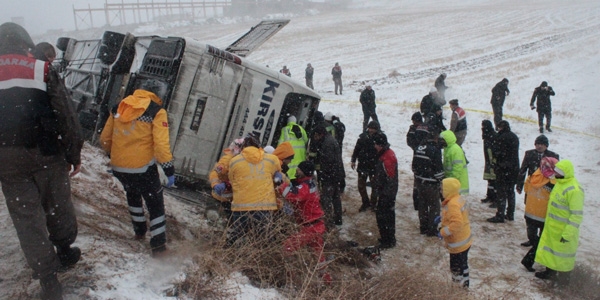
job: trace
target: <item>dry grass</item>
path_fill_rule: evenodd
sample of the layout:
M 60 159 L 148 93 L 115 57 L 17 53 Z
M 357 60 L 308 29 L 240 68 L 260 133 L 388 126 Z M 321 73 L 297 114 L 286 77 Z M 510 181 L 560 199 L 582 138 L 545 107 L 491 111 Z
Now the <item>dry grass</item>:
M 346 241 L 340 240 L 335 232 L 326 233 L 324 255 L 329 259 L 326 268 L 318 267 L 317 255 L 307 248 L 298 251 L 292 254 L 285 253 L 281 245 L 290 232 L 297 230 L 296 226 L 283 217 L 274 224 L 274 234 L 270 238 L 260 237 L 247 237 L 242 245 L 226 248 L 224 234 L 215 234 L 205 249 L 194 257 L 194 267 L 188 270 L 186 278 L 176 284 L 170 295 L 195 299 L 229 299 L 236 293 L 235 289 L 227 289 L 224 283 L 236 271 L 248 277 L 252 285 L 261 288 L 276 288 L 282 296 L 290 299 L 469 299 L 467 292 L 448 283 L 431 280 L 429 275 L 410 267 L 384 271 L 363 255 L 359 248 L 351 247 Z M 329 286 L 321 278 L 324 272 L 331 274 L 333 281 Z

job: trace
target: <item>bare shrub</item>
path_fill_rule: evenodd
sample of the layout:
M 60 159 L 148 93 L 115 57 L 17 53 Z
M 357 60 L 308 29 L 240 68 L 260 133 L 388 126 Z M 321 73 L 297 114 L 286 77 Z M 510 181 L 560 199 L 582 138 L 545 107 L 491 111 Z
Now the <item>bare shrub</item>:
M 467 299 L 468 295 L 465 291 L 448 283 L 432 280 L 423 272 L 416 271 L 416 267 L 396 269 L 383 272 L 371 261 L 362 254 L 361 249 L 348 242 L 341 239 L 334 229 L 324 235 L 325 244 L 323 254 L 328 260 L 324 263 L 319 264 L 317 253 L 307 247 L 292 253 L 285 252 L 282 246 L 285 239 L 292 233 L 298 230 L 297 225 L 284 217 L 273 221 L 271 235 L 265 236 L 247 235 L 242 242 L 232 247 L 226 247 L 225 234 L 217 234 L 204 251 L 200 251 L 194 258 L 195 263 L 186 274 L 186 278 L 176 284 L 172 296 L 185 296 L 194 299 L 224 299 L 232 296 L 233 291 L 224 289 L 224 280 L 234 272 L 239 272 L 248 277 L 252 285 L 261 288 L 277 288 L 281 295 L 289 299 Z M 332 280 L 330 284 L 322 279 L 325 273 L 331 274 Z
M 397 70 L 394 70 L 388 74 L 388 77 L 393 78 L 397 77 L 401 75 Z

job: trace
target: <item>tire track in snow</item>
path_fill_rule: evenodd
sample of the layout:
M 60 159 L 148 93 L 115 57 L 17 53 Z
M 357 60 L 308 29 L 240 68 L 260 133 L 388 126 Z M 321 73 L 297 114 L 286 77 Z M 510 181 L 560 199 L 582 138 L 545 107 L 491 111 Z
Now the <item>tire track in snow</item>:
M 492 65 L 519 57 L 528 55 L 558 46 L 576 40 L 585 38 L 589 36 L 597 35 L 600 30 L 600 24 L 586 28 L 549 36 L 540 40 L 520 45 L 510 49 L 473 58 L 442 66 L 431 68 L 405 73 L 401 73 L 391 78 L 385 77 L 368 80 L 352 81 L 348 86 L 361 86 L 375 82 L 403 82 L 427 78 L 434 78 L 441 73 L 457 73 L 466 71 L 479 69 L 485 65 Z

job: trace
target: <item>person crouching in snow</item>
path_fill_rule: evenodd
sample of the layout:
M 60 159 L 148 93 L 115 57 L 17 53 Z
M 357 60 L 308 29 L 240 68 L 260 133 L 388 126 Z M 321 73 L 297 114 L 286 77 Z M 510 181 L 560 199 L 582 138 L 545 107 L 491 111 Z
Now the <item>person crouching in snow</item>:
M 469 288 L 469 282 L 468 252 L 472 243 L 472 238 L 469 220 L 469 212 L 466 201 L 459 193 L 462 184 L 455 178 L 447 178 L 442 181 L 442 194 L 444 198 L 441 211 L 441 217 L 436 218 L 439 225 L 439 235 L 444 241 L 446 247 L 449 251 L 450 255 L 450 266 L 453 282 L 458 282 L 462 287 Z
M 323 254 L 323 235 L 326 231 L 326 227 L 323 219 L 324 213 L 320 205 L 320 197 L 317 185 L 313 179 L 314 169 L 314 164 L 309 161 L 304 161 L 299 164 L 296 170 L 296 177 L 295 184 L 284 183 L 279 186 L 278 190 L 292 206 L 297 224 L 301 226 L 301 230 L 287 238 L 284 242 L 284 252 L 292 253 L 298 250 L 304 246 L 310 246 L 317 255 L 319 264 L 323 264 L 325 261 Z M 323 273 L 322 277 L 325 282 L 331 282 L 331 276 L 327 273 Z

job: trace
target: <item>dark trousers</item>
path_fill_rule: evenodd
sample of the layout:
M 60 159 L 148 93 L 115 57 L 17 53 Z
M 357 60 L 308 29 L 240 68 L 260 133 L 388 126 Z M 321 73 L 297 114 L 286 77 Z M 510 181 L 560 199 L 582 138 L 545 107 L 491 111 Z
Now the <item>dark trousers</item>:
M 370 198 L 367 192 L 367 179 L 369 179 L 371 183 L 373 183 L 374 175 L 371 175 L 366 172 L 358 172 L 358 181 L 357 186 L 360 196 L 361 194 L 362 205 L 376 207 L 377 203 L 377 196 L 376 192 L 374 188 L 371 189 L 371 196 Z
M 441 203 L 440 198 L 440 183 L 425 183 L 421 180 L 417 179 L 418 200 L 419 206 L 419 210 L 420 234 L 437 235 L 437 228 L 434 222 L 436 216 L 440 215 L 440 207 Z
M 363 132 L 365 132 L 367 128 L 368 124 L 370 120 L 371 119 L 378 122 L 378 117 L 376 113 L 375 109 L 367 109 L 369 110 L 363 109 Z
M 539 111 L 538 114 L 538 120 L 539 128 L 542 129 L 544 128 L 544 117 L 546 117 L 546 124 L 545 128 L 548 129 L 551 127 L 551 117 L 552 119 L 551 111 Z
M 270 227 L 273 223 L 273 215 L 272 211 L 262 211 L 233 211 L 230 223 L 230 232 L 227 239 L 227 244 L 230 246 L 243 237 L 258 238 L 263 238 L 267 239 L 271 238 L 271 232 Z
M 419 211 L 418 198 L 417 180 L 418 180 L 414 175 L 413 186 L 413 190 L 412 194 L 413 204 L 414 210 Z
M 71 201 L 70 181 L 66 162 L 62 158 L 57 156 L 43 157 L 37 149 L 11 148 L 0 148 L 0 159 L 3 169 L 0 173 L 0 180 L 7 207 L 17 234 L 21 247 L 28 264 L 33 271 L 33 278 L 42 278 L 55 273 L 60 266 L 60 262 L 54 247 L 67 247 L 73 243 L 77 236 L 77 222 L 73 205 Z
M 534 265 L 535 256 L 539 242 L 544 226 L 544 222 L 539 221 L 532 219 L 528 217 L 525 217 L 527 229 L 527 236 L 532 246 L 523 258 L 522 263 L 530 267 Z
M 488 184 L 487 185 L 487 191 L 486 198 L 490 200 L 491 200 L 492 203 L 496 203 L 497 199 L 497 196 L 495 187 L 496 183 L 495 180 L 487 180 Z
M 470 247 L 464 251 L 459 253 L 454 254 L 450 253 L 450 267 L 452 274 L 452 281 L 458 283 L 463 287 L 469 287 L 469 273 L 468 258 L 468 254 Z
M 381 196 L 377 204 L 376 217 L 377 224 L 380 234 L 380 243 L 388 245 L 396 245 L 395 230 L 395 197 Z
M 153 251 L 157 251 L 164 250 L 166 242 L 166 223 L 163 192 L 163 188 L 160 182 L 157 166 L 152 164 L 144 173 L 125 173 L 113 171 L 114 176 L 123 184 L 125 190 L 130 213 L 135 234 L 139 236 L 145 235 L 148 229 L 142 201 L 144 200 L 149 214 L 150 220 L 149 224 L 151 236 L 150 245 Z
M 508 183 L 496 181 L 497 201 L 498 205 L 497 210 L 497 215 L 502 217 L 506 217 L 511 220 L 514 220 L 515 204 L 515 183 Z
M 313 79 L 312 78 L 308 79 L 310 78 L 306 78 L 306 83 L 307 87 L 308 87 L 314 90 L 313 81 Z
M 342 83 L 342 79 L 340 78 L 333 78 L 335 90 L 335 94 L 337 95 L 338 94 L 338 90 L 339 88 L 339 93 L 342 94 L 343 87 Z
M 342 225 L 342 205 L 340 195 L 340 188 L 338 183 L 333 182 L 329 182 L 323 181 L 321 184 L 321 192 L 320 199 L 321 205 L 325 213 L 326 219 L 326 224 L 328 228 L 331 228 L 331 225 Z
M 494 117 L 494 124 L 496 128 L 498 124 L 501 120 L 502 122 L 503 114 L 503 107 L 500 105 L 492 105 Z

